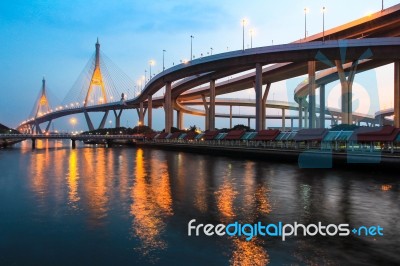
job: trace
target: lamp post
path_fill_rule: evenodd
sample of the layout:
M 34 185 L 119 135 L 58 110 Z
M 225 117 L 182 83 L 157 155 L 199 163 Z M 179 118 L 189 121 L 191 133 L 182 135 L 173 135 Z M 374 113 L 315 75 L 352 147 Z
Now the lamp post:
M 252 48 L 252 41 L 253 37 L 254 29 L 251 29 L 250 31 L 250 35 L 251 39 L 250 48 Z
M 304 21 L 304 39 L 308 38 L 307 37 L 307 16 L 308 8 L 304 8 L 304 16 L 305 14 Z
M 147 69 L 146 71 L 145 69 L 144 81 L 145 85 L 146 83 Z
M 384 0 L 382 0 L 382 6 L 381 11 L 383 11 L 384 7 Z
M 74 128 L 77 122 L 76 118 L 72 118 L 71 117 L 70 122 L 73 127 L 73 131 L 71 132 L 74 132 Z
M 163 50 L 163 72 L 165 70 L 164 59 L 164 55 L 166 51 L 167 50 Z
M 325 9 L 326 11 L 325 7 L 322 8 L 323 18 L 323 43 L 325 38 L 324 31 L 324 19 Z
M 191 48 L 190 61 L 193 59 L 192 54 L 192 41 L 194 37 L 193 35 L 190 36 L 191 40 Z
M 212 46 L 210 49 L 211 51 L 211 56 L 213 52 L 213 50 Z
M 149 76 L 150 74 L 149 78 L 149 82 L 151 78 L 152 78 L 151 73 L 151 66 L 154 65 L 155 61 L 154 63 L 154 60 L 150 60 L 149 63 L 149 71 L 150 69 Z
M 246 20 L 244 19 L 242 19 L 243 33 L 243 44 L 242 48 L 244 52 L 244 39 L 245 35 L 244 37 L 244 31 Z

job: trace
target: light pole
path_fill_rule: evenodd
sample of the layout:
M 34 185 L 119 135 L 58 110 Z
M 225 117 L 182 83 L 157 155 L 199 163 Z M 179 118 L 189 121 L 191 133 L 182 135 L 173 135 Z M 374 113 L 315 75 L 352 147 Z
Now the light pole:
M 210 50 L 211 48 L 211 54 L 212 56 L 213 49 L 211 46 Z
M 151 74 L 151 66 L 154 65 L 154 60 L 150 60 L 149 63 L 149 71 L 150 69 L 149 75 L 150 75 L 149 80 L 150 82 L 151 77 L 152 79 Z
M 73 131 L 71 132 L 74 132 L 74 128 L 77 122 L 76 118 L 72 118 L 71 117 L 70 122 L 73 127 Z
M 324 31 L 324 18 L 325 10 L 326 10 L 324 6 L 322 10 L 323 16 L 323 43 L 324 41 L 324 36 L 325 38 Z
M 163 72 L 165 70 L 164 59 L 164 55 L 166 51 L 167 50 L 163 50 Z
M 192 41 L 194 37 L 193 35 L 190 36 L 191 40 L 191 48 L 190 61 L 193 59 L 192 56 Z
M 242 20 L 243 32 L 243 47 L 242 45 L 243 48 L 242 48 L 244 52 L 244 33 L 245 24 L 246 20 L 244 19 Z
M 307 37 L 307 16 L 308 8 L 304 8 L 304 13 L 305 17 L 303 18 L 305 18 L 304 23 L 304 39 L 308 38 Z
M 381 8 L 382 12 L 384 8 L 384 1 L 382 0 L 382 10 Z
M 145 69 L 144 81 L 145 85 L 146 83 L 147 69 L 146 71 Z
M 250 48 L 252 48 L 252 41 L 253 33 L 253 29 L 250 30 L 251 43 Z

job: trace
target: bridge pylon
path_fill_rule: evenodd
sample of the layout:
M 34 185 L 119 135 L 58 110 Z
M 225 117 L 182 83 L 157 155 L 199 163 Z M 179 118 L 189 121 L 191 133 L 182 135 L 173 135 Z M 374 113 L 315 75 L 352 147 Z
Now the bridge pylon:
M 41 134 L 43 133 L 38 122 L 35 120 L 40 117 L 52 111 L 47 93 L 46 82 L 45 78 L 43 77 L 42 81 L 42 85 L 39 96 L 36 101 L 33 109 L 31 115 L 33 117 L 34 121 L 33 127 L 29 130 L 33 131 L 34 128 L 37 134 Z M 46 132 L 50 129 L 51 119 L 47 124 L 45 132 L 46 130 Z
M 101 96 L 100 100 L 99 98 L 100 103 L 107 103 L 107 96 L 105 88 L 105 85 L 103 81 L 103 78 L 100 66 L 100 44 L 97 37 L 97 41 L 95 45 L 96 49 L 95 56 L 95 65 L 91 78 L 87 92 L 84 103 L 85 108 L 88 105 L 90 96 L 96 86 L 100 87 Z

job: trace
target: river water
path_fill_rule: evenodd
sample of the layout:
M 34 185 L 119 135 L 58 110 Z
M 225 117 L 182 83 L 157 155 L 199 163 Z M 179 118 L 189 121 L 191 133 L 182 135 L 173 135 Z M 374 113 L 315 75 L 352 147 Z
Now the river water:
M 347 265 L 351 264 L 370 265 L 400 264 L 400 174 L 373 172 L 355 172 L 344 170 L 312 170 L 298 169 L 296 165 L 273 163 L 235 158 L 200 155 L 189 153 L 130 147 L 81 147 L 70 149 L 67 142 L 38 142 L 36 150 L 31 151 L 29 142 L 7 149 L 0 150 L 0 265 L 227 265 Z M 288 236 L 284 242 L 281 237 L 257 236 L 248 241 L 245 236 L 207 236 L 200 230 L 200 236 L 188 236 L 188 222 L 195 218 L 193 225 L 203 224 L 258 223 L 271 223 L 336 224 L 347 223 L 350 228 L 364 226 L 380 226 L 383 230 L 383 235 L 368 236 L 351 233 L 347 236 Z

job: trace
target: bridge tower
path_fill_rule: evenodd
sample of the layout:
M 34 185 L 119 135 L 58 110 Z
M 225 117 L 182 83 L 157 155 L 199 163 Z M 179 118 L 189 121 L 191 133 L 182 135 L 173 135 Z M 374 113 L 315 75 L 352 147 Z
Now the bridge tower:
M 35 111 L 34 118 L 36 119 L 37 117 L 42 115 L 48 112 L 50 112 L 51 109 L 49 103 L 46 92 L 46 82 L 44 76 L 42 80 L 42 85 L 41 92 L 40 96 L 36 105 L 37 106 Z
M 44 77 L 43 76 L 42 82 L 42 86 L 40 94 L 34 108 L 33 112 L 33 116 L 35 121 L 34 126 L 35 129 L 37 134 L 42 134 L 42 131 L 40 127 L 38 122 L 36 122 L 37 118 L 41 117 L 43 115 L 52 111 L 51 108 L 47 94 L 46 87 L 46 81 Z M 51 123 L 51 119 L 47 124 L 45 132 L 49 130 Z M 33 128 L 29 130 L 33 132 Z
M 89 97 L 93 90 L 95 86 L 96 86 L 100 87 L 101 93 L 101 103 L 107 103 L 107 96 L 100 67 L 100 45 L 97 37 L 97 41 L 95 45 L 96 49 L 95 58 L 95 67 L 93 72 L 92 75 L 88 90 L 85 98 L 84 105 L 86 108 L 87 106 L 89 101 Z

